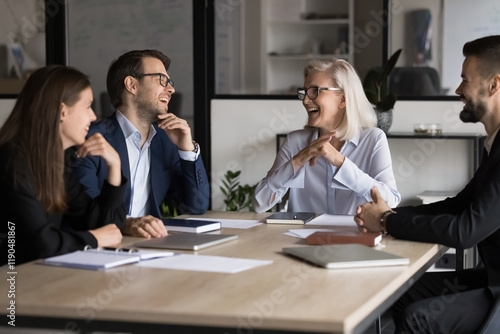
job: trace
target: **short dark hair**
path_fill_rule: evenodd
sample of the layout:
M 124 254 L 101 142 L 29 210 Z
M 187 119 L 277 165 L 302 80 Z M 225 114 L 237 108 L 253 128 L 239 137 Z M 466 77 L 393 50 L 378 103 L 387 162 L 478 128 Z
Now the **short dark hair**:
M 479 70 L 481 75 L 484 79 L 488 79 L 495 75 L 500 74 L 500 35 L 493 35 L 491 36 L 483 37 L 466 43 L 463 47 L 463 54 L 465 57 L 474 56 L 478 58 L 479 62 Z
M 119 108 L 123 104 L 122 95 L 125 88 L 124 79 L 128 76 L 136 77 L 142 73 L 142 59 L 148 57 L 156 58 L 162 61 L 166 71 L 168 71 L 171 61 L 168 57 L 158 50 L 134 50 L 121 55 L 119 58 L 112 62 L 109 68 L 106 81 L 107 85 L 107 89 L 111 103 L 115 108 Z

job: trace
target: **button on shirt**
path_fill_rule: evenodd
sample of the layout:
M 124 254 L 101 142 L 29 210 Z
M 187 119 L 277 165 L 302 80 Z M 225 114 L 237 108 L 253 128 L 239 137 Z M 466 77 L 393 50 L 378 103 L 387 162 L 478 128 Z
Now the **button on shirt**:
M 125 138 L 129 161 L 130 171 L 131 194 L 130 205 L 128 209 L 128 216 L 133 217 L 141 217 L 150 213 L 147 211 L 149 196 L 151 188 L 150 177 L 151 147 L 151 142 L 156 134 L 156 130 L 152 124 L 147 138 L 142 148 L 140 147 L 142 136 L 139 131 L 121 112 L 117 110 L 116 115 L 117 120 L 121 128 Z M 188 161 L 194 161 L 198 158 L 200 151 L 199 146 L 197 152 L 188 152 L 179 150 L 179 155 L 181 159 Z
M 372 186 L 377 186 L 382 196 L 391 208 L 398 205 L 401 199 L 399 192 L 397 191 L 387 139 L 384 133 L 379 128 L 369 128 L 361 130 L 359 134 L 350 141 L 346 141 L 339 152 L 346 157 L 343 165 L 339 168 L 332 165 L 324 158 L 319 158 L 314 166 L 307 164 L 294 172 L 292 159 L 302 149 L 318 138 L 318 128 L 308 128 L 290 133 L 280 149 L 273 165 L 266 176 L 257 186 L 253 203 L 256 212 L 263 212 L 273 207 L 286 193 L 290 189 L 288 211 L 323 213 L 349 215 L 355 214 L 357 206 L 372 200 L 370 193 Z

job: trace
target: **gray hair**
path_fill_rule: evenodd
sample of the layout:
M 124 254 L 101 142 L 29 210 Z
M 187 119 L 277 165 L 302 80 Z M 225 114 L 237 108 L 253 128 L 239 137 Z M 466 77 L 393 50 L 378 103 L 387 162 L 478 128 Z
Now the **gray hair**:
M 342 90 L 345 96 L 346 108 L 345 116 L 336 129 L 337 137 L 342 140 L 351 140 L 359 133 L 361 129 L 375 126 L 377 122 L 376 115 L 373 107 L 366 97 L 359 77 L 354 68 L 346 60 L 335 58 L 328 60 L 313 60 L 308 63 L 304 69 L 304 75 L 305 79 L 309 74 L 320 72 L 325 72 L 329 74 L 332 80 L 332 84 Z

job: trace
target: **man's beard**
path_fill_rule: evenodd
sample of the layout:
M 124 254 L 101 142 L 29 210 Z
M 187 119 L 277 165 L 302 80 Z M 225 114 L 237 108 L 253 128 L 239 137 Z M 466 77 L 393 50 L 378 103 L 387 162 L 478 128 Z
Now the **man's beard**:
M 464 108 L 460 113 L 460 119 L 465 123 L 475 123 L 480 122 L 481 118 L 485 115 L 486 111 L 486 108 L 485 103 L 479 100 L 481 96 L 483 96 L 482 92 L 480 91 L 478 95 L 479 95 L 478 100 L 476 103 L 467 102 L 467 103 L 464 107 Z
M 149 101 L 139 101 L 137 105 L 138 109 L 138 115 L 139 119 L 146 121 L 150 124 L 152 124 L 158 121 L 159 120 L 157 116 L 160 115 L 167 113 L 167 111 L 163 111 Z

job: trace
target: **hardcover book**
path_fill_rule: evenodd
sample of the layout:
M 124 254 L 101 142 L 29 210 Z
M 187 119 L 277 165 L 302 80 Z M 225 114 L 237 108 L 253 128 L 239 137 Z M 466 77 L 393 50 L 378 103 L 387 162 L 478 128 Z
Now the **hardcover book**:
M 377 245 L 381 242 L 382 238 L 382 233 L 364 233 L 357 231 L 330 231 L 328 232 L 316 232 L 308 236 L 306 239 L 307 244 L 312 245 L 318 245 L 341 244 L 360 244 L 373 247 Z
M 212 221 L 205 220 L 187 219 L 178 219 L 172 218 L 174 219 L 163 219 L 163 222 L 167 230 L 168 231 L 172 231 L 194 233 L 200 233 L 212 231 L 221 229 L 221 223 Z

